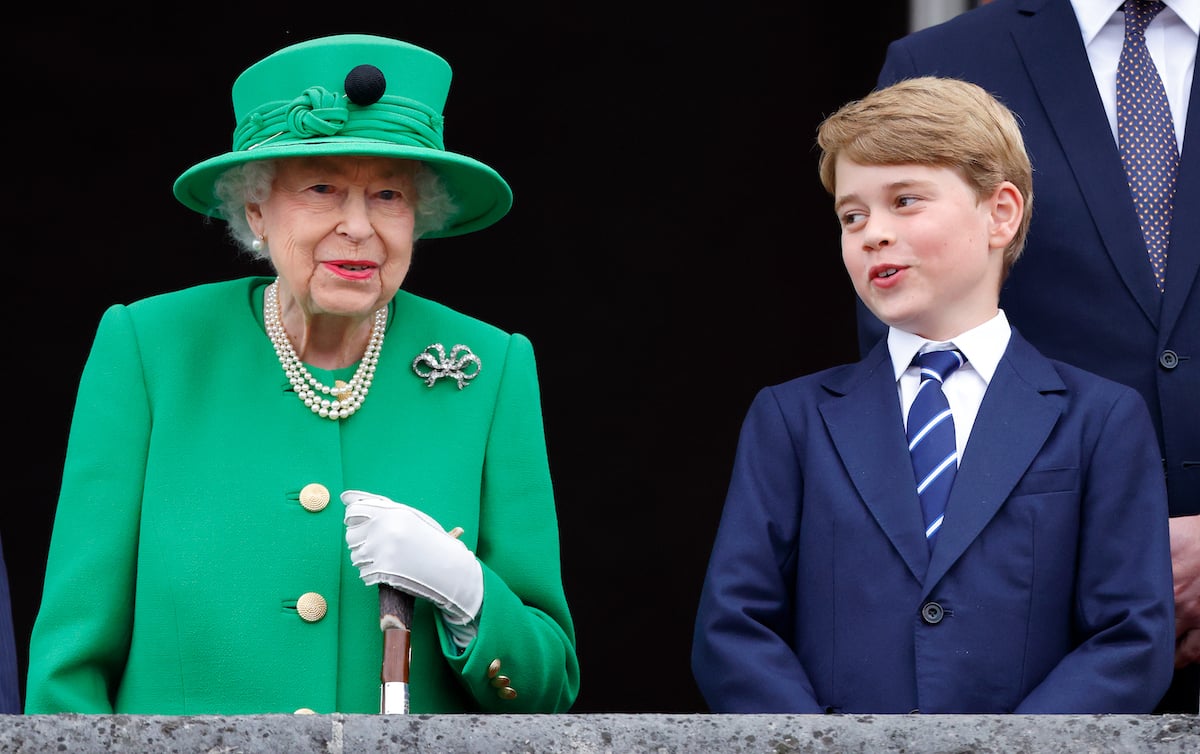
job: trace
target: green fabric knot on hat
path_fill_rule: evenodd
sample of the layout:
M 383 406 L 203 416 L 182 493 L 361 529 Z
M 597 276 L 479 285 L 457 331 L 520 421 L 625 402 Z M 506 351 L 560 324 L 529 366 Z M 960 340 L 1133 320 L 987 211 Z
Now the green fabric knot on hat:
M 339 132 L 349 119 L 348 109 L 343 105 L 340 96 L 326 90 L 322 87 L 316 86 L 310 88 L 288 105 L 287 114 L 287 125 L 292 132 L 302 137 L 308 137 L 320 135 L 329 136 Z

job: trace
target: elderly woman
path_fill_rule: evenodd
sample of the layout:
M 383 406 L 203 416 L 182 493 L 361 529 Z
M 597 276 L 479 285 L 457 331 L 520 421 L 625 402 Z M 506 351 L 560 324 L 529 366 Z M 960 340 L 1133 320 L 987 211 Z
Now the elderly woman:
M 26 701 L 28 713 L 240 714 L 380 712 L 382 646 L 380 594 L 394 588 L 415 597 L 408 688 L 412 712 L 555 712 L 570 709 L 579 686 L 574 630 L 561 582 L 557 523 L 546 453 L 534 356 L 529 341 L 401 290 L 417 239 L 479 231 L 501 218 L 512 204 L 508 185 L 489 166 L 443 149 L 441 117 L 451 70 L 442 58 L 411 44 L 369 35 L 338 35 L 286 47 L 247 69 L 234 84 L 234 149 L 188 169 L 175 183 L 176 197 L 190 209 L 224 219 L 234 240 L 269 262 L 276 274 L 202 285 L 111 308 L 103 315 L 81 379 L 49 554 L 43 598 L 32 634 Z

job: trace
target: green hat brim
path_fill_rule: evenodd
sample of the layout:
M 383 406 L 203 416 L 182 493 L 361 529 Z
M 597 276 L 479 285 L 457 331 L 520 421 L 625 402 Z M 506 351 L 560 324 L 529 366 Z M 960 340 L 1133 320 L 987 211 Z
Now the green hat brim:
M 459 210 L 446 227 L 439 231 L 426 233 L 423 238 L 451 237 L 476 231 L 494 224 L 511 210 L 513 196 L 509 185 L 494 169 L 472 158 L 452 152 L 366 139 L 365 138 L 308 139 L 304 142 L 274 146 L 266 143 L 251 150 L 227 153 L 198 163 L 181 174 L 173 186 L 174 195 L 185 206 L 204 215 L 220 218 L 218 210 L 219 202 L 213 191 L 214 184 L 222 173 L 234 166 L 253 161 L 294 157 L 323 156 L 360 156 L 410 159 L 423 161 L 439 173 Z

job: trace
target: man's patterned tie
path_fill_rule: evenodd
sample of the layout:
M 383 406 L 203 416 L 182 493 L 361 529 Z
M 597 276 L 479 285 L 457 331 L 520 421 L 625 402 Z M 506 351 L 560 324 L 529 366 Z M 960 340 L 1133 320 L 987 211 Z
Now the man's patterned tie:
M 1163 84 L 1146 46 L 1145 30 L 1149 23 L 1165 6 L 1160 0 L 1125 0 L 1125 39 L 1117 68 L 1116 101 L 1119 149 L 1157 285 L 1160 291 L 1165 289 L 1165 272 L 1170 237 L 1169 232 L 1179 156 L 1173 120 Z

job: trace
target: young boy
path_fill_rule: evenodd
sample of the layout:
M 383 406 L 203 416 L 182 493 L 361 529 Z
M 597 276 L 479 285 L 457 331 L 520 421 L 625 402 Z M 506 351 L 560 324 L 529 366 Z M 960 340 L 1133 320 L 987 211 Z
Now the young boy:
M 1174 648 L 1173 597 L 1163 470 L 1146 404 L 1134 390 L 1044 357 L 1011 328 L 998 304 L 1001 283 L 1020 254 L 1031 213 L 1031 168 L 1014 115 L 982 89 L 958 80 L 927 77 L 900 82 L 844 106 L 819 126 L 820 174 L 841 224 L 843 261 L 860 298 L 890 331 L 865 359 L 761 390 L 749 410 L 699 604 L 692 657 L 694 677 L 713 713 L 1151 713 L 1171 680 Z M 917 368 L 913 358 L 928 350 L 943 363 Z

